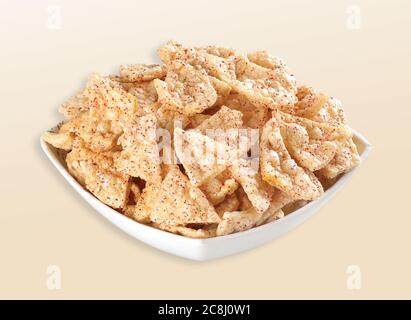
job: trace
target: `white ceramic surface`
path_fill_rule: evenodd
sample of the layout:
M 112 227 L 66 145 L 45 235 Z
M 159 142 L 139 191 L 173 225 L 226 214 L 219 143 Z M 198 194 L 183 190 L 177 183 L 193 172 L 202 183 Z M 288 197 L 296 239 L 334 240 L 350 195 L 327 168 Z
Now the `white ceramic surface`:
M 142 224 L 130 219 L 109 207 L 100 201 L 82 187 L 69 173 L 57 155 L 54 148 L 41 140 L 41 146 L 48 158 L 53 164 L 59 172 L 84 200 L 90 204 L 95 210 L 116 226 L 133 237 L 145 243 L 168 253 L 194 260 L 203 261 L 219 258 L 252 249 L 276 238 L 291 230 L 306 220 L 322 207 L 339 189 L 343 187 L 357 169 L 358 167 L 342 176 L 332 187 L 328 189 L 320 199 L 313 201 L 283 218 L 255 228 L 246 231 L 225 236 L 207 239 L 193 239 L 170 233 Z M 371 150 L 371 145 L 362 135 L 354 131 L 354 139 L 362 159 L 363 163 Z

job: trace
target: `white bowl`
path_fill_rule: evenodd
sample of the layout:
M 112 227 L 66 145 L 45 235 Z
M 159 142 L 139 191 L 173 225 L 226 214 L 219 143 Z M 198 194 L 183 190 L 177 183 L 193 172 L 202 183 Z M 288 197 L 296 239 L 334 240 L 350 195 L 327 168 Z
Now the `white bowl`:
M 287 215 L 283 218 L 255 228 L 242 232 L 224 236 L 207 239 L 194 239 L 166 232 L 137 222 L 123 215 L 101 202 L 79 184 L 69 173 L 57 153 L 55 148 L 41 140 L 41 146 L 44 152 L 60 173 L 85 201 L 89 203 L 94 209 L 116 226 L 135 238 L 163 251 L 189 259 L 202 261 L 214 259 L 230 255 L 255 248 L 282 235 L 291 230 L 306 220 L 322 207 L 352 176 L 356 168 L 340 177 L 336 183 L 326 191 L 320 199 L 313 201 L 301 208 Z M 367 158 L 371 148 L 370 143 L 361 135 L 354 130 L 354 140 L 363 161 Z

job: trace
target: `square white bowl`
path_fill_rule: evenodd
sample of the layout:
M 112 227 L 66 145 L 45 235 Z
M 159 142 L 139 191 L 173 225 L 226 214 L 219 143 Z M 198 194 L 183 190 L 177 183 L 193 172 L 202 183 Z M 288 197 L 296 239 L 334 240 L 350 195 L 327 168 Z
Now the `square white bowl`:
M 45 142 L 41 139 L 41 146 L 44 152 L 59 172 L 84 200 L 94 208 L 99 213 L 120 229 L 135 238 L 145 243 L 163 251 L 182 257 L 193 260 L 204 261 L 219 258 L 252 249 L 276 238 L 291 230 L 309 218 L 323 206 L 350 179 L 357 168 L 341 176 L 336 183 L 332 186 L 317 200 L 311 202 L 299 209 L 278 220 L 269 223 L 246 231 L 224 236 L 206 239 L 193 239 L 163 231 L 137 222 L 125 216 L 103 203 L 86 190 L 70 175 L 61 159 L 58 155 L 56 149 Z M 368 156 L 371 149 L 370 143 L 360 134 L 353 130 L 354 134 L 354 139 L 363 162 Z

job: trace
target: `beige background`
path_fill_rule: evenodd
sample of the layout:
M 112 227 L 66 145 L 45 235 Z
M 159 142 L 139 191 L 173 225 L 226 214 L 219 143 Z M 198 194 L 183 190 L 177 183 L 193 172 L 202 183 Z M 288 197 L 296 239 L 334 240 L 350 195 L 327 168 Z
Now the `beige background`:
M 0 75 L 1 127 L 0 294 L 1 298 L 344 298 L 411 298 L 410 209 L 411 106 L 410 101 L 411 46 L 407 36 L 411 27 L 411 1 L 406 1 L 238 1 L 111 1 L 0 1 Z M 244 52 L 259 49 L 267 49 L 285 59 L 301 83 L 310 84 L 343 100 L 351 126 L 364 134 L 375 145 L 371 156 L 344 189 L 314 217 L 302 226 L 281 238 L 253 251 L 216 261 L 204 263 L 192 262 L 157 251 L 131 238 L 109 224 L 75 194 L 41 153 L 38 141 L 40 133 L 60 121 L 57 106 L 81 87 L 90 71 L 113 72 L 120 63 L 154 62 L 154 49 L 171 37 L 190 45 L 217 44 L 235 47 Z M 49 291 L 46 286 L 46 267 L 58 264 L 62 273 L 62 290 Z M 348 290 L 346 270 L 349 265 L 359 265 L 363 284 L 360 290 Z M 356 29 L 355 11 L 360 10 L 360 26 Z M 61 19 L 54 19 L 60 9 Z

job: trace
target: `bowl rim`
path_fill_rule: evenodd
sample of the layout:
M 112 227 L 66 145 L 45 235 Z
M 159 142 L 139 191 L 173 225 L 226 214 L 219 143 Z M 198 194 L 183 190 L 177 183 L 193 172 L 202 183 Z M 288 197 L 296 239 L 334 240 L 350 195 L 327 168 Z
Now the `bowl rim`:
M 310 208 L 326 201 L 334 195 L 337 191 L 361 166 L 368 157 L 372 149 L 372 145 L 364 136 L 354 129 L 351 129 L 354 138 L 356 138 L 363 148 L 360 154 L 361 160 L 361 164 L 343 175 L 328 189 L 324 193 L 319 199 L 312 201 L 300 208 L 288 214 L 280 219 L 243 231 L 227 235 L 208 238 L 203 239 L 191 238 L 159 229 L 136 221 L 122 214 L 101 201 L 88 191 L 70 174 L 61 160 L 56 154 L 56 148 L 46 142 L 40 137 L 40 143 L 42 150 L 58 171 L 80 196 L 101 215 L 118 227 L 120 227 L 99 211 L 103 208 L 106 212 L 127 223 L 134 223 L 146 230 L 162 236 L 167 236 L 171 239 L 180 241 L 189 242 L 193 245 L 203 245 L 218 241 L 231 240 L 252 235 L 272 226 L 273 224 L 284 223 L 291 218 L 302 214 Z

